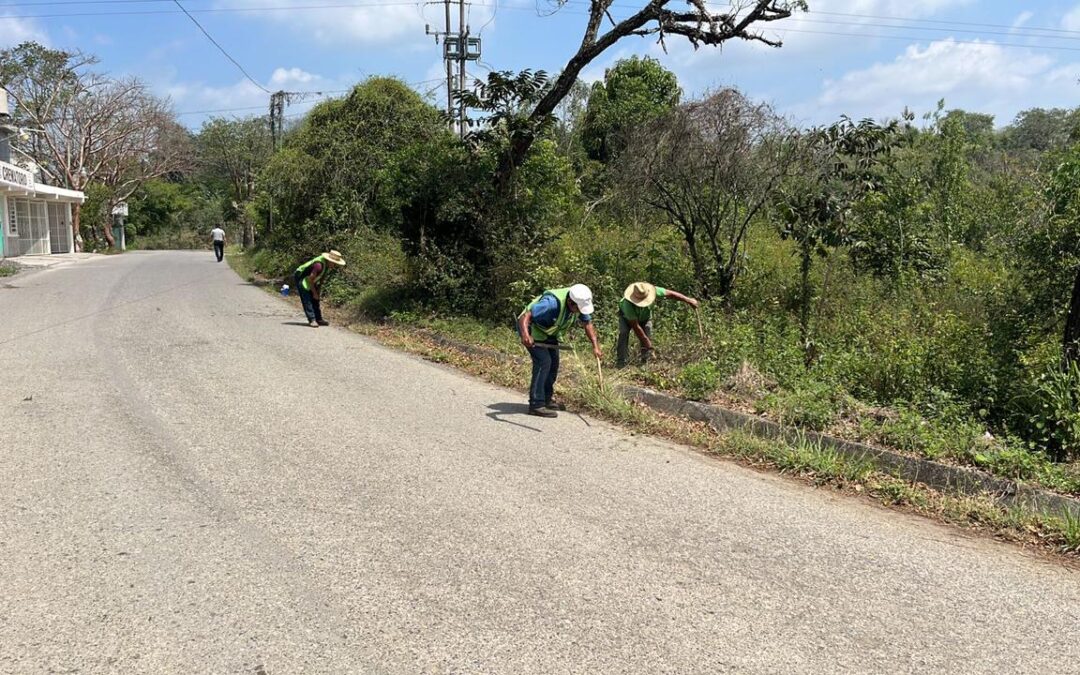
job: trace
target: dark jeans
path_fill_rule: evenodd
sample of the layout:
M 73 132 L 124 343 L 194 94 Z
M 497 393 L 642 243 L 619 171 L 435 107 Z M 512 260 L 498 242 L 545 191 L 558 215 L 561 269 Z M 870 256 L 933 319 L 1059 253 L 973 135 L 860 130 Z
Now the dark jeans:
M 220 262 L 223 260 L 224 252 L 224 241 L 214 241 L 213 243 L 215 255 L 218 262 Z
M 321 312 L 320 301 L 314 298 L 311 292 L 304 287 L 303 282 L 303 277 L 299 275 L 294 275 L 294 282 L 301 300 L 306 317 L 309 322 L 314 321 L 319 322 L 324 321 Z
M 619 329 L 616 353 L 616 366 L 620 368 L 625 367 L 629 359 L 629 337 L 632 332 L 632 329 L 624 317 L 620 316 L 619 321 Z M 642 329 L 651 340 L 652 334 L 652 322 L 651 320 L 642 325 Z M 642 363 L 647 363 L 651 353 L 642 347 L 641 354 Z
M 532 361 L 532 373 L 530 386 L 529 407 L 534 408 L 541 407 L 552 400 L 555 382 L 558 375 L 560 356 L 558 349 L 547 349 L 539 346 L 535 346 L 528 350 Z M 542 344 L 557 345 L 556 341 L 552 340 Z

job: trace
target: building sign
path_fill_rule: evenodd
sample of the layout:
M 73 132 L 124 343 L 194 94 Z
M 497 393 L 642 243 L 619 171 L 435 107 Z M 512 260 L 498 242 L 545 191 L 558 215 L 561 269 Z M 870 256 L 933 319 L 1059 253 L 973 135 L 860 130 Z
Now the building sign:
M 33 176 L 29 171 L 5 162 L 0 162 L 0 187 L 13 187 L 25 190 L 32 190 L 34 185 Z

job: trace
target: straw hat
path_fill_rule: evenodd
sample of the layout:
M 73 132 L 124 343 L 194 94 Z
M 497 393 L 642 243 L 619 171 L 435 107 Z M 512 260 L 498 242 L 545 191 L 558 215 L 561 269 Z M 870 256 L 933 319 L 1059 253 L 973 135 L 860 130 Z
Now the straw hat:
M 331 251 L 324 253 L 323 256 L 327 261 L 332 263 L 338 266 L 345 266 L 346 263 L 343 257 L 339 252 L 335 250 L 331 250 Z
M 656 289 L 654 285 L 646 282 L 636 282 L 627 287 L 624 293 L 624 299 L 636 306 L 643 308 L 651 306 L 656 301 Z

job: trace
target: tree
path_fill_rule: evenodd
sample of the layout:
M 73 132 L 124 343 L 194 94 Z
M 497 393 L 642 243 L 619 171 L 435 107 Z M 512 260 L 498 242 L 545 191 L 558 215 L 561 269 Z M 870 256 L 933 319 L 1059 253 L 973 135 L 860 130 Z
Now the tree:
M 1063 368 L 1074 362 L 1080 362 L 1080 143 L 1059 154 L 1047 188 L 1050 213 L 1042 230 L 1033 232 L 1028 249 L 1035 277 L 1048 287 L 1043 295 L 1046 301 L 1057 303 L 1067 294 L 1069 298 L 1062 340 L 1062 360 Z M 1067 293 L 1071 281 L 1071 293 Z
M 751 102 L 735 89 L 726 89 L 681 106 L 637 130 L 618 165 L 621 185 L 628 200 L 641 199 L 683 234 L 703 296 L 729 294 L 740 269 L 742 247 L 747 230 L 769 200 L 774 189 L 790 169 L 794 157 L 788 126 L 768 105 Z
M 605 72 L 604 80 L 594 84 L 590 92 L 582 127 L 582 143 L 590 159 L 606 163 L 615 157 L 626 141 L 630 130 L 669 111 L 678 104 L 681 93 L 676 76 L 651 57 L 639 58 L 635 56 L 618 62 Z
M 208 174 L 207 178 L 214 178 L 228 185 L 232 203 L 237 206 L 232 210 L 243 226 L 243 245 L 248 248 L 255 243 L 255 220 L 247 216 L 245 207 L 255 196 L 257 176 L 272 154 L 271 139 L 268 126 L 264 118 L 252 118 L 241 120 L 228 120 L 216 118 L 205 123 L 196 139 L 200 164 Z
M 1069 110 L 1057 108 L 1052 109 L 1035 108 L 1019 112 L 1015 119 L 1003 132 L 1002 137 L 1003 145 L 1009 150 L 1031 150 L 1042 152 L 1066 148 L 1074 140 L 1073 136 L 1080 126 L 1080 109 Z
M 293 254 L 315 247 L 321 250 L 340 244 L 352 230 L 367 226 L 398 234 L 402 226 L 402 205 L 411 197 L 398 183 L 400 161 L 409 149 L 429 147 L 448 134 L 439 112 L 398 79 L 373 77 L 354 87 L 347 96 L 317 104 L 296 129 L 285 138 L 283 149 L 274 154 L 259 177 L 257 206 L 264 217 L 272 207 L 275 229 L 269 236 L 273 244 Z M 273 186 L 275 196 L 271 202 L 268 190 Z
M 579 149 L 580 136 L 590 91 L 589 87 L 579 79 L 572 86 L 567 95 L 554 111 L 555 122 L 554 135 L 559 152 L 568 157 L 575 155 Z
M 530 146 L 538 136 L 538 130 L 568 93 L 584 68 L 601 54 L 621 39 L 630 36 L 656 36 L 663 46 L 668 37 L 677 36 L 686 39 L 696 48 L 702 45 L 717 46 L 733 39 L 749 40 L 776 47 L 781 46 L 781 41 L 757 31 L 757 24 L 768 23 L 788 18 L 796 11 L 808 9 L 805 0 L 732 0 L 725 12 L 713 12 L 704 0 L 689 0 L 687 7 L 676 10 L 669 8 L 673 0 L 649 0 L 646 5 L 622 21 L 616 23 L 609 12 L 615 0 L 590 0 L 588 18 L 582 40 L 576 53 L 570 58 L 554 83 L 530 110 L 527 124 L 512 138 L 509 153 L 498 169 L 500 174 L 508 174 L 524 159 Z M 612 25 L 606 32 L 601 32 L 605 19 Z M 566 0 L 559 0 L 559 6 L 565 5 Z
M 885 126 L 866 119 L 856 123 L 845 117 L 833 125 L 811 129 L 801 134 L 798 140 L 798 167 L 778 192 L 776 206 L 782 220 L 780 236 L 794 240 L 799 244 L 800 270 L 800 335 L 807 366 L 812 363 L 817 349 L 810 336 L 810 310 L 813 294 L 811 271 L 814 256 L 826 257 L 830 250 L 849 242 L 849 218 L 856 203 L 866 195 L 880 189 L 882 185 L 882 164 L 902 137 L 902 128 L 896 120 Z
M 80 191 L 93 181 L 108 187 L 110 197 L 104 208 L 126 199 L 148 179 L 165 175 L 190 166 L 190 136 L 176 121 L 167 102 L 152 95 L 147 85 L 136 78 L 112 79 L 89 69 L 97 60 L 85 54 L 49 49 L 33 42 L 0 52 L 0 80 L 15 103 L 15 123 L 33 129 L 29 153 L 51 183 Z M 73 233 L 77 247 L 81 248 L 80 223 L 81 206 L 76 205 L 73 215 Z M 103 232 L 109 246 L 115 245 L 109 227 L 104 227 Z

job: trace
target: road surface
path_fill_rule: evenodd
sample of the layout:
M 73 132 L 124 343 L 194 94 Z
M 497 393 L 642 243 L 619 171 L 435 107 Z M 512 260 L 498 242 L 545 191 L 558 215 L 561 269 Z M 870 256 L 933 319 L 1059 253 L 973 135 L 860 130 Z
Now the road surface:
M 966 672 L 1080 672 L 1080 575 L 1011 547 L 742 467 L 570 414 L 549 421 L 520 415 L 523 396 L 378 345 L 339 328 L 311 330 L 292 306 L 247 284 L 209 253 L 128 253 L 13 277 L 0 285 L 0 672 L 415 673 Z

